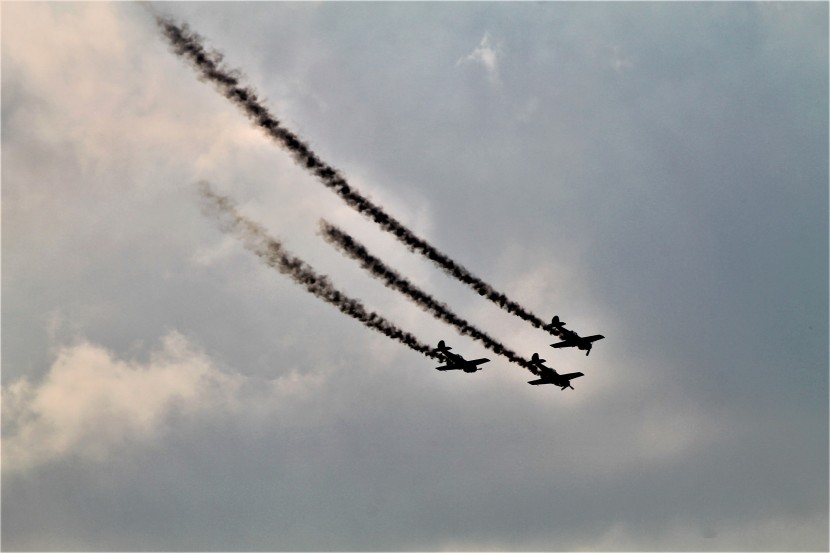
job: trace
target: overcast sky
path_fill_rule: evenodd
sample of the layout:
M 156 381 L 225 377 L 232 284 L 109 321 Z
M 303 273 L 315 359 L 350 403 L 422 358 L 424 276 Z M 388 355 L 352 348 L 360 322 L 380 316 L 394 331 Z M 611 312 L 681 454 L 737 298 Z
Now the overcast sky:
M 604 334 L 591 354 L 549 348 L 554 338 L 493 306 L 411 253 L 324 188 L 168 49 L 148 10 L 135 3 L 3 3 L 2 17 L 2 548 L 19 550 L 828 550 L 828 4 L 766 3 L 168 3 L 156 8 L 192 26 L 261 92 L 272 112 L 363 193 L 470 270 L 546 320 L 556 313 L 580 334 Z M 196 184 L 205 179 L 341 289 L 431 345 L 444 338 L 459 354 L 493 359 L 479 373 L 437 372 L 433 361 L 349 319 L 265 265 L 201 212 Z M 369 277 L 316 234 L 321 216 L 340 226 L 453 310 L 527 358 L 536 351 L 560 372 L 584 372 L 571 390 L 525 384 L 533 376 L 444 325 Z

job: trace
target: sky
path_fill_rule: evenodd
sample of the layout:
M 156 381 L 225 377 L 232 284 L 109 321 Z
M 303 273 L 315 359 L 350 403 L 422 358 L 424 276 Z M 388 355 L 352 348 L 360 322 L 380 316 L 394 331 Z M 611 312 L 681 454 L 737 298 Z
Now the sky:
M 2 550 L 70 551 L 583 550 L 619 551 L 828 550 L 828 8 L 827 3 L 160 3 L 4 3 L 2 17 Z M 557 314 L 580 334 L 604 334 L 591 353 L 548 347 L 556 339 L 478 297 L 343 203 L 172 52 L 156 26 L 151 9 L 189 25 L 256 89 L 274 115 L 363 194 L 473 273 L 545 320 Z M 234 199 L 238 209 L 343 291 L 430 346 L 443 339 L 463 356 L 492 358 L 478 373 L 438 372 L 431 360 L 343 315 L 267 265 L 204 212 L 198 182 Z M 524 357 L 536 352 L 560 372 L 583 372 L 572 390 L 526 385 L 533 375 L 445 325 L 364 272 L 319 236 L 321 217 L 343 228 L 412 282 Z

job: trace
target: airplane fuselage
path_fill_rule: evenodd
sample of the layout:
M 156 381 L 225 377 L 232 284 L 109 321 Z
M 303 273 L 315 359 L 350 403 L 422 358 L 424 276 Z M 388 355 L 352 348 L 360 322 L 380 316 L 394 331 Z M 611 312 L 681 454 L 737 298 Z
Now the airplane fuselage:
M 579 336 L 576 332 L 563 328 L 561 331 L 561 341 L 557 343 L 551 344 L 552 347 L 557 348 L 575 347 L 582 351 L 586 351 L 586 355 L 588 355 L 593 347 L 593 342 L 605 338 L 601 335 L 585 336 Z
M 567 388 L 574 389 L 570 383 L 571 379 L 583 376 L 583 373 L 579 372 L 560 375 L 555 369 L 544 365 L 544 359 L 539 358 L 538 354 L 534 353 L 532 359 L 532 363 L 536 365 L 540 372 L 540 379 L 527 382 L 532 385 L 552 384 L 560 387 L 563 391 Z
M 477 366 L 490 361 L 486 358 L 467 360 L 459 354 L 454 354 L 449 351 L 450 348 L 446 346 L 442 340 L 436 350 L 446 364 L 436 368 L 436 370 L 444 371 L 449 370 L 461 370 L 467 373 L 473 373 L 482 369 Z
M 540 379 L 529 382 L 532 385 L 552 384 L 559 387 L 564 390 L 566 388 L 572 388 L 569 379 L 560 378 L 562 377 L 552 369 L 544 370 Z

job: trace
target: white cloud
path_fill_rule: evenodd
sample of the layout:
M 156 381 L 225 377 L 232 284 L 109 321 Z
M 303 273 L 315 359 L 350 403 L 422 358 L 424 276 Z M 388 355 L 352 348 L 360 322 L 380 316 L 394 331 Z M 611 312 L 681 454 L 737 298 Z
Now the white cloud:
M 253 425 L 276 418 L 289 418 L 298 404 L 314 398 L 326 381 L 326 375 L 287 369 L 278 378 L 263 380 L 221 370 L 211 358 L 175 330 L 163 337 L 160 347 L 150 352 L 145 361 L 121 358 L 99 345 L 77 337 L 73 345 L 56 349 L 55 358 L 44 378 L 36 384 L 24 377 L 2 388 L 2 471 L 10 473 L 27 471 L 60 458 L 75 456 L 90 462 L 103 462 L 128 445 L 152 443 L 174 429 L 175 420 L 187 420 L 227 414 L 243 418 Z
M 3 471 L 23 471 L 62 456 L 73 454 L 94 461 L 104 460 L 117 448 L 131 442 L 151 440 L 165 431 L 167 415 L 174 414 L 195 416 L 210 409 L 228 410 L 237 405 L 237 394 L 243 377 L 221 373 L 205 354 L 196 350 L 178 333 L 172 332 L 164 338 L 161 349 L 153 353 L 147 362 L 119 359 L 102 347 L 85 342 L 60 350 L 46 377 L 37 385 L 23 378 L 3 388 Z
M 493 45 L 488 31 L 484 35 L 478 46 L 469 54 L 460 58 L 456 65 L 463 63 L 474 63 L 481 64 L 487 72 L 488 78 L 493 85 L 497 85 L 501 84 L 499 72 L 499 59 L 501 56 L 501 49 L 499 45 Z
M 670 550 L 683 543 L 686 550 L 713 551 L 742 550 L 806 551 L 826 548 L 827 518 L 820 516 L 789 516 L 783 515 L 745 522 L 730 522 L 718 521 L 713 515 L 707 520 L 676 520 L 661 531 L 645 536 L 641 530 L 618 524 L 598 536 L 595 541 L 580 544 L 579 548 L 598 550 Z

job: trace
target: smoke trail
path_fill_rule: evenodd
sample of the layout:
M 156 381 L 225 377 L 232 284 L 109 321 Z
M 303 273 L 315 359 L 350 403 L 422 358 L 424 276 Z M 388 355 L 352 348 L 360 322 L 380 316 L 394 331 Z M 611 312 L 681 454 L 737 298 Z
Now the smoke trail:
M 389 287 L 399 291 L 412 300 L 420 307 L 440 320 L 456 327 L 461 334 L 469 336 L 481 342 L 490 350 L 527 369 L 534 374 L 540 374 L 536 366 L 518 355 L 485 333 L 452 312 L 448 306 L 422 291 L 393 269 L 384 264 L 379 258 L 375 257 L 361 244 L 342 230 L 324 220 L 320 220 L 320 230 L 323 238 L 343 253 L 356 260 L 374 277 L 382 281 Z
M 347 297 L 334 287 L 327 276 L 318 274 L 309 264 L 285 251 L 281 243 L 268 235 L 264 228 L 240 214 L 232 200 L 215 192 L 206 181 L 201 181 L 199 185 L 199 192 L 204 201 L 204 211 L 217 220 L 223 232 L 231 233 L 240 238 L 246 248 L 271 267 L 286 275 L 317 297 L 333 305 L 345 314 L 358 320 L 368 327 L 404 344 L 414 350 L 431 358 L 440 359 L 434 351 L 409 333 L 404 331 L 374 312 L 369 312 L 360 301 Z
M 157 24 L 177 55 L 187 60 L 195 67 L 201 79 L 212 82 L 225 97 L 234 103 L 258 126 L 281 146 L 289 151 L 296 163 L 310 171 L 326 186 L 339 195 L 349 206 L 373 220 L 384 230 L 394 235 L 412 251 L 423 255 L 449 275 L 471 287 L 474 291 L 510 313 L 530 323 L 537 328 L 544 327 L 544 321 L 504 295 L 416 235 L 402 224 L 350 186 L 343 176 L 335 169 L 321 160 L 299 137 L 286 128 L 263 106 L 254 90 L 241 84 L 242 75 L 240 71 L 226 67 L 223 62 L 223 55 L 215 50 L 207 50 L 203 44 L 203 38 L 184 24 L 180 26 L 165 16 L 156 16 Z

